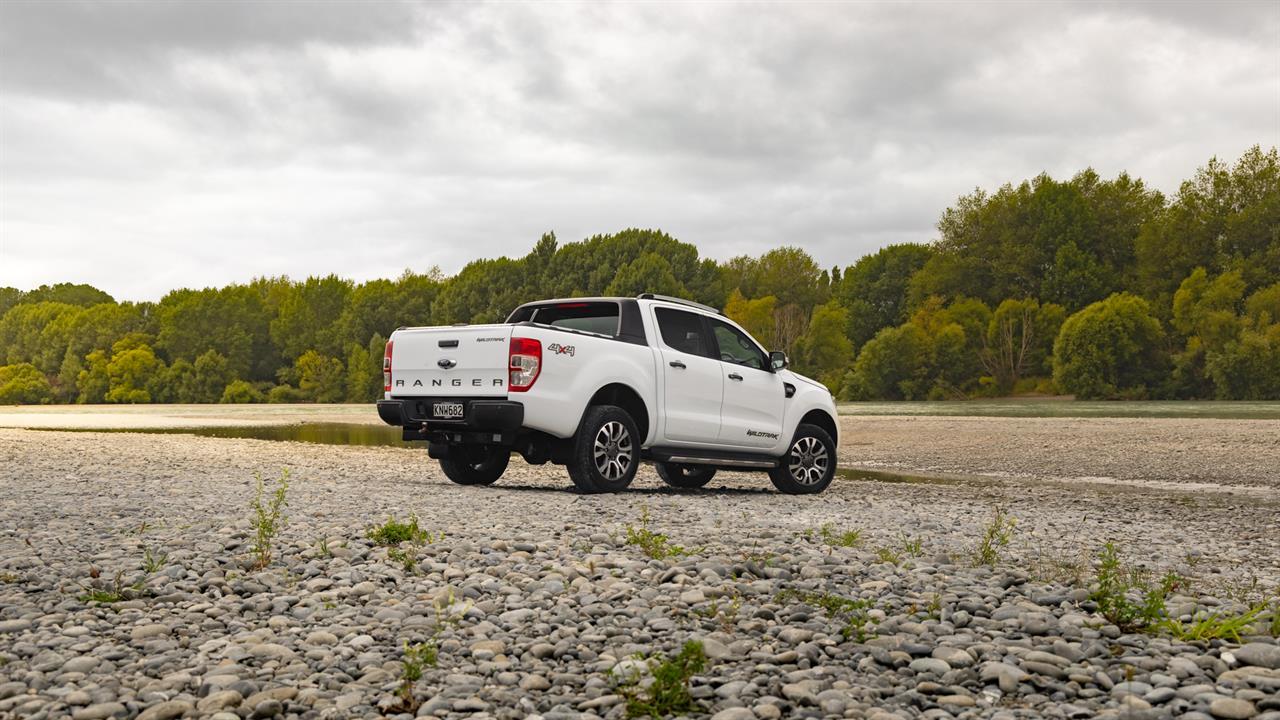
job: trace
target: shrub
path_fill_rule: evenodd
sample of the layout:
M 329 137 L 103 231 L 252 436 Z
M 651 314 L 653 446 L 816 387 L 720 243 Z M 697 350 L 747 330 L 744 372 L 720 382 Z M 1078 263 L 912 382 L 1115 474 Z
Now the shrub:
M 45 404 L 53 401 L 52 389 L 45 375 L 30 362 L 0 367 L 0 404 Z
M 1102 301 L 1090 305 L 1068 318 L 1063 324 L 1054 346 L 1054 381 L 1064 391 L 1081 399 L 1144 398 L 1166 375 L 1167 359 L 1163 350 L 1164 331 L 1146 301 L 1128 293 L 1117 293 Z
M 275 404 L 288 403 L 301 403 L 307 400 L 306 396 L 296 388 L 290 385 L 282 384 L 271 388 L 267 395 L 267 402 Z
M 220 402 L 226 404 L 259 403 L 263 401 L 263 395 L 250 383 L 243 380 L 234 380 L 226 385 L 221 396 Z

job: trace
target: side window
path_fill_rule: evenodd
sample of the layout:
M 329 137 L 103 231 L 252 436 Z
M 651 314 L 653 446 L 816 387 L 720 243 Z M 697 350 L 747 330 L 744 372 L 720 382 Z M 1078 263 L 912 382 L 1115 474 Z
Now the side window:
M 757 369 L 763 370 L 768 367 L 768 361 L 756 344 L 747 336 L 736 328 L 719 320 L 711 319 L 713 331 L 719 350 L 721 360 Z
M 669 347 L 678 351 L 696 355 L 707 356 L 707 344 L 700 316 L 692 313 L 666 308 L 655 308 L 655 315 L 663 342 Z

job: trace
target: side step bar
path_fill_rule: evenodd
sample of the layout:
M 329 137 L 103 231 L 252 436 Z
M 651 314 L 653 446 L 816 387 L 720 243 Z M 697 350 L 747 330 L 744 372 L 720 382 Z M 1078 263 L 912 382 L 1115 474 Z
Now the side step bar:
M 725 453 L 679 448 L 652 448 L 644 453 L 644 459 L 652 461 L 696 465 L 708 465 L 749 469 L 770 469 L 778 467 L 779 459 L 768 456 L 744 453 Z

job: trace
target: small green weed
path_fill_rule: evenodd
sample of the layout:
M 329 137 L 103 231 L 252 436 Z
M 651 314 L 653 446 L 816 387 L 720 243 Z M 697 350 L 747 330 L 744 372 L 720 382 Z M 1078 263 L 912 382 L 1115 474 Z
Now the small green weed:
M 1114 543 L 1107 542 L 1100 552 L 1098 559 L 1099 564 L 1091 597 L 1098 607 L 1099 614 L 1125 632 L 1141 631 L 1158 625 L 1166 620 L 1165 600 L 1181 580 L 1175 573 L 1168 573 L 1155 583 L 1150 582 L 1145 573 L 1124 567 L 1120 559 L 1119 551 Z
M 387 553 L 388 559 L 392 560 L 401 564 L 405 572 L 413 572 L 416 566 L 417 560 L 417 550 L 415 545 L 410 545 L 404 548 L 398 547 L 392 547 L 388 548 Z
M 13 584 L 19 582 L 20 578 L 17 574 L 10 572 L 0 573 L 0 583 L 7 584 Z
M 1151 627 L 1154 631 L 1167 633 L 1180 640 L 1204 642 L 1215 640 L 1227 640 L 1237 643 L 1242 642 L 1242 635 L 1251 626 L 1261 618 L 1266 608 L 1262 603 L 1241 614 L 1237 614 L 1227 611 L 1206 614 L 1185 624 L 1169 617 Z
M 742 596 L 736 593 L 727 598 L 717 597 L 712 598 L 704 609 L 694 610 L 694 613 L 706 619 L 717 621 L 721 630 L 727 634 L 732 634 L 735 628 L 743 601 Z
M 825 523 L 819 527 L 819 535 L 822 541 L 829 546 L 851 548 L 861 547 L 863 542 L 861 529 L 853 529 L 837 531 L 832 523 Z
M 317 551 L 321 558 L 329 559 L 333 557 L 333 554 L 329 546 L 327 537 L 320 537 L 317 542 Z
M 984 565 L 993 566 L 999 561 L 999 549 L 1008 545 L 1016 528 L 1017 519 L 1009 514 L 1006 508 L 1002 506 L 995 506 L 992 517 L 985 527 L 973 557 L 974 564 L 978 566 Z
M 438 661 L 438 650 L 434 636 L 428 641 L 411 645 L 406 639 L 404 643 L 401 664 L 401 681 L 395 692 L 401 700 L 395 709 L 407 713 L 414 713 L 421 704 L 413 692 L 413 685 L 422 678 L 424 668 L 436 666 Z
M 664 559 L 682 557 L 692 554 L 680 545 L 672 543 L 666 534 L 652 531 L 649 527 L 650 515 L 647 505 L 642 507 L 638 526 L 627 524 L 626 529 L 626 544 L 638 546 L 645 555 L 654 559 Z
M 877 558 L 879 562 L 891 564 L 896 566 L 900 564 L 902 560 L 902 554 L 892 548 L 886 547 L 881 547 L 876 550 Z
M 255 473 L 256 492 L 250 506 L 252 512 L 251 525 L 255 533 L 253 548 L 257 568 L 262 569 L 269 565 L 273 556 L 273 543 L 287 521 L 284 511 L 287 501 L 286 496 L 289 484 L 289 471 L 285 469 L 269 496 L 264 482 L 260 473 Z
M 918 537 L 912 538 L 904 534 L 900 537 L 904 553 L 909 556 L 917 559 L 923 555 L 923 545 L 922 538 Z
M 144 582 L 140 581 L 127 585 L 124 580 L 124 571 L 119 571 L 108 585 L 104 587 L 81 586 L 84 592 L 79 598 L 82 602 L 91 602 L 103 604 L 114 604 L 128 599 L 129 594 L 141 591 Z
M 433 543 L 444 539 L 443 531 L 438 536 L 420 527 L 416 514 L 411 514 L 407 522 L 398 521 L 394 516 L 389 516 L 386 522 L 381 525 L 369 528 L 365 536 L 380 546 L 396 546 L 402 543 L 407 542 L 419 545 Z
M 775 595 L 775 602 L 784 603 L 798 601 L 821 609 L 831 618 L 844 623 L 841 633 L 846 640 L 853 639 L 860 643 L 864 642 L 875 634 L 866 631 L 870 620 L 869 612 L 874 606 L 873 601 L 862 599 L 853 599 L 830 593 L 800 593 L 794 590 L 784 590 Z
M 142 565 L 144 570 L 149 574 L 154 574 L 165 566 L 168 561 L 168 554 L 162 552 L 158 549 L 153 550 L 150 546 L 144 549 L 144 555 Z
M 707 659 L 702 643 L 695 641 L 687 641 L 679 653 L 672 657 L 650 658 L 648 662 L 652 676 L 652 681 L 647 688 L 641 686 L 638 678 L 627 678 L 617 689 L 626 702 L 626 714 L 628 718 L 648 717 L 653 718 L 664 718 L 679 714 L 695 712 L 700 708 L 691 695 L 691 678 L 704 670 L 707 665 Z

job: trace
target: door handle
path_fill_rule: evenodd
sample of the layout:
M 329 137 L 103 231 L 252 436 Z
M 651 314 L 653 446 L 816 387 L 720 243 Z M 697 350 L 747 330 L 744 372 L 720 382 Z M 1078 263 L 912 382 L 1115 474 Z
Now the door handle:
M 729 379 L 738 381 L 742 381 L 743 377 L 739 374 L 735 372 L 728 375 Z
M 669 361 L 669 365 L 674 368 L 685 369 L 686 365 L 682 362 L 678 360 Z

